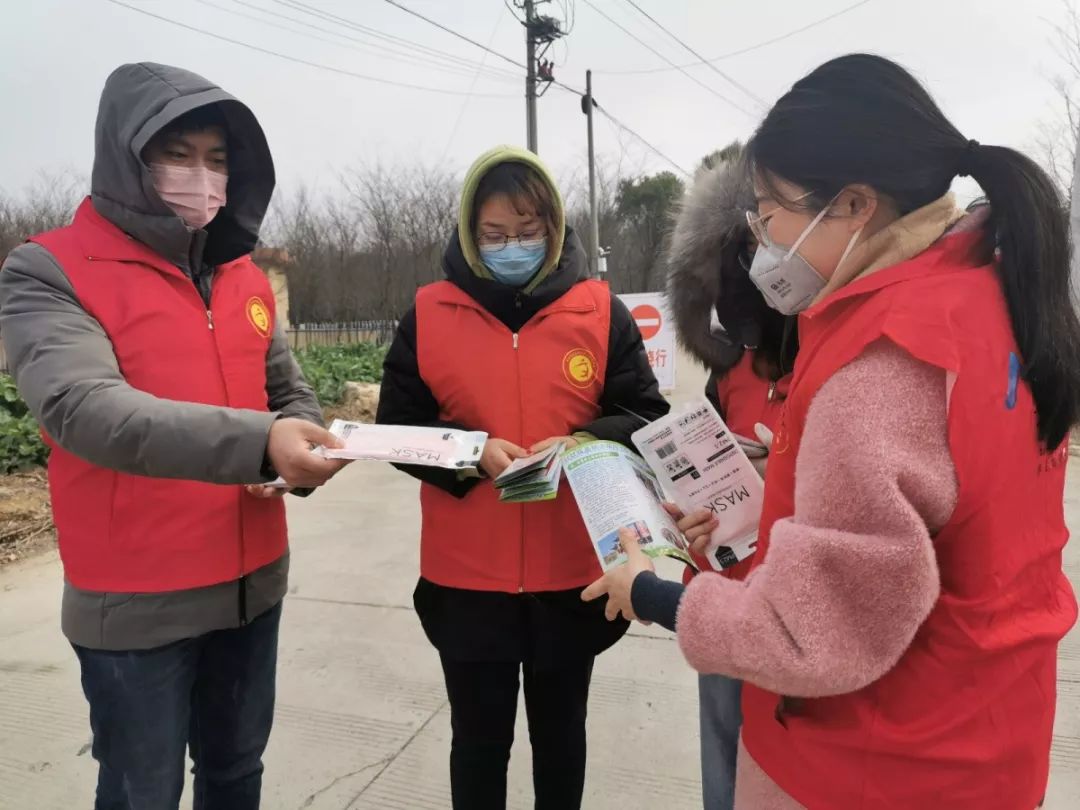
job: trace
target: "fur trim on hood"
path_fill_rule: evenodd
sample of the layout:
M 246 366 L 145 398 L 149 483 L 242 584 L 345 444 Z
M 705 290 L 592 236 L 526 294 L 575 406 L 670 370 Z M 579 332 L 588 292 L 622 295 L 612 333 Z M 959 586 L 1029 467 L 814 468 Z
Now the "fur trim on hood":
M 745 165 L 741 160 L 722 164 L 701 174 L 676 209 L 674 226 L 666 258 L 668 271 L 667 290 L 678 338 L 683 347 L 714 371 L 723 371 L 735 364 L 741 356 L 745 346 L 755 346 L 761 329 L 751 323 L 737 323 L 729 316 L 721 329 L 715 327 L 713 313 L 722 302 L 721 312 L 740 312 L 728 299 L 739 292 L 736 288 L 750 284 L 746 271 L 738 264 L 738 254 L 748 235 L 745 212 L 755 206 L 753 188 Z M 754 289 L 751 293 L 760 301 L 760 294 Z M 752 302 L 750 310 L 757 312 Z

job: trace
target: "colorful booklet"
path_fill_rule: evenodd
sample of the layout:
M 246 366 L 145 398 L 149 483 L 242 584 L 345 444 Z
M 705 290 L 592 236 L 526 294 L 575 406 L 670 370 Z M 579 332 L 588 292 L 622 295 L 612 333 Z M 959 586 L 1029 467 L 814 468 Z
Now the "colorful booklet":
M 668 556 L 693 565 L 688 544 L 662 505 L 666 499 L 660 482 L 655 474 L 641 457 L 623 445 L 607 441 L 591 441 L 567 453 L 564 458 L 564 470 L 602 568 L 606 571 L 626 561 L 620 535 L 622 529 L 628 529 L 634 534 L 644 553 L 651 557 Z
M 619 532 L 629 528 L 647 556 L 669 556 L 693 564 L 688 544 L 663 506 L 664 501 L 673 502 L 686 514 L 707 508 L 720 522 L 710 539 L 706 555 L 711 569 L 722 570 L 754 554 L 765 487 L 738 438 L 732 434 L 710 403 L 703 399 L 643 427 L 631 437 L 641 456 L 621 445 L 609 442 L 590 442 L 565 454 L 562 465 L 602 567 L 605 571 L 626 561 Z
M 500 502 L 522 503 L 554 500 L 557 496 L 562 473 L 562 459 L 565 445 L 560 443 L 544 451 L 515 461 L 493 482 L 496 489 L 500 490 Z

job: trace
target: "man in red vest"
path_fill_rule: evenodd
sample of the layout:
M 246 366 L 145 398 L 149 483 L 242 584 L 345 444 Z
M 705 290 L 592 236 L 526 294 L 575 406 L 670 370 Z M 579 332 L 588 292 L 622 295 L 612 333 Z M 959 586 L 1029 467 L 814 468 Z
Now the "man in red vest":
M 262 763 L 273 715 L 278 627 L 289 567 L 282 492 L 261 486 L 279 475 L 292 487 L 319 487 L 340 467 L 309 452 L 313 445 L 335 443 L 323 428 L 319 404 L 289 351 L 267 279 L 249 258 L 276 181 L 271 156 L 260 125 L 247 107 L 207 80 L 183 70 L 147 63 L 121 66 L 106 81 L 98 113 L 92 192 L 68 227 L 39 235 L 11 253 L 0 274 L 0 322 L 16 381 L 52 447 L 48 474 L 65 578 L 61 626 L 79 658 L 99 768 L 96 810 L 163 810 L 179 806 L 188 745 L 195 765 L 195 804 L 206 809 L 248 810 L 259 805 Z

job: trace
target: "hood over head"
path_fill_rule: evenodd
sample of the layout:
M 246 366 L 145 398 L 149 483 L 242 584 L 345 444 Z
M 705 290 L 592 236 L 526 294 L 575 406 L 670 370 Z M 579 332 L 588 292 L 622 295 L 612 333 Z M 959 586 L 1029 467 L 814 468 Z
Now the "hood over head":
M 102 92 L 95 131 L 95 153 L 91 186 L 92 204 L 101 215 L 175 265 L 191 273 L 193 263 L 200 261 L 216 266 L 250 253 L 255 248 L 275 184 L 273 161 L 263 132 L 251 109 L 210 81 L 183 69 L 148 62 L 122 65 L 109 76 Z M 203 231 L 192 229 L 157 195 L 151 174 L 140 153 L 150 140 L 174 121 L 194 109 L 216 104 L 227 124 L 228 168 L 227 204 Z
M 677 206 L 666 258 L 668 270 L 667 289 L 679 342 L 705 365 L 719 372 L 731 367 L 738 361 L 746 347 L 755 347 L 761 336 L 761 312 L 767 306 L 738 259 L 750 236 L 745 213 L 756 206 L 752 182 L 746 164 L 740 160 L 721 164 L 699 174 L 694 184 Z M 723 327 L 722 331 L 713 327 L 714 311 Z
M 523 164 L 534 170 L 550 191 L 555 207 L 554 213 L 555 233 L 550 236 L 547 257 L 539 272 L 524 290 L 527 294 L 537 288 L 559 265 L 566 240 L 566 220 L 564 203 L 554 180 L 546 166 L 533 152 L 517 147 L 504 145 L 493 148 L 479 157 L 468 171 L 464 182 L 459 210 L 458 238 L 464 259 L 473 272 L 480 278 L 491 280 L 493 276 L 481 259 L 471 225 L 475 207 L 476 194 L 482 178 L 500 164 L 513 162 Z

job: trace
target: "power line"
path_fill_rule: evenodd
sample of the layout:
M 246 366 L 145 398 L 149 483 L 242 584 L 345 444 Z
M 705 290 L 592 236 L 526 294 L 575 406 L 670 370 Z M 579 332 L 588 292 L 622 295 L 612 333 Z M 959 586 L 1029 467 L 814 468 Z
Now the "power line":
M 671 68 L 634 69 L 630 70 L 598 70 L 593 73 L 607 75 L 638 75 L 668 72 L 675 69 L 696 67 L 705 64 L 721 61 L 755 51 L 786 40 L 837 18 L 871 2 L 873 0 L 861 0 L 824 17 L 813 21 L 801 27 L 772 38 L 732 51 L 719 55 L 708 60 L 689 63 Z
M 504 5 L 510 12 L 518 22 L 524 24 L 525 21 L 520 17 L 519 17 L 517 12 L 518 8 L 509 0 L 504 0 Z
M 464 92 L 407 83 L 359 73 L 311 61 L 231 38 L 168 18 L 118 0 L 105 0 L 110 3 L 189 31 L 201 34 L 224 42 L 295 63 L 338 74 L 385 85 L 448 95 L 461 96 L 469 95 Z M 516 96 L 505 94 L 483 94 L 484 97 L 495 98 L 511 98 Z
M 433 68 L 443 71 L 451 71 L 463 76 L 473 77 L 476 71 L 454 64 L 439 64 L 428 61 L 421 57 L 391 49 L 334 31 L 309 24 L 304 21 L 278 14 L 242 0 L 234 0 L 238 5 L 248 7 L 333 36 L 344 38 L 346 42 L 331 39 L 286 25 L 262 18 L 240 10 L 226 8 L 210 0 L 194 0 L 210 8 L 300 36 L 367 54 L 371 54 L 371 49 L 386 50 L 386 58 L 424 67 Z M 508 76 L 490 75 L 492 80 L 517 81 Z M 361 43 L 363 47 L 352 43 Z
M 391 5 L 440 29 L 459 39 L 469 43 L 521 69 L 526 69 L 525 65 L 446 26 L 394 0 L 383 0 Z
M 457 135 L 458 131 L 466 113 L 471 98 L 467 97 L 461 105 L 455 122 L 445 146 L 440 159 L 440 163 L 444 162 L 447 154 Z M 498 14 L 494 25 L 489 36 L 488 47 L 493 43 L 503 18 L 501 10 Z M 479 69 L 474 76 L 470 89 L 470 93 L 474 90 L 477 81 L 480 75 Z M 482 66 L 488 55 L 486 52 L 481 61 Z
M 768 108 L 768 103 L 744 85 L 722 71 L 672 32 L 646 11 L 634 0 L 626 0 L 631 6 L 653 23 L 657 27 L 685 49 L 704 63 L 714 72 L 763 106 Z
M 524 66 L 511 58 L 462 34 L 407 7 L 394 0 L 383 0 L 386 2 L 426 22 L 503 60 L 520 68 Z M 638 133 L 622 122 L 596 102 L 594 97 L 593 102 L 596 108 L 607 118 L 621 129 L 634 137 L 651 151 L 687 177 L 692 177 L 691 173 L 682 167 Z M 553 80 L 556 86 L 579 97 L 585 97 L 585 93 L 559 80 Z
M 404 46 L 409 49 L 419 51 L 445 62 L 468 68 L 470 72 L 478 68 L 478 62 L 404 38 L 369 27 L 350 19 L 307 4 L 298 0 L 270 0 L 276 4 L 329 23 L 339 25 L 398 47 Z M 320 30 L 326 30 L 286 15 L 256 6 L 243 0 L 232 1 L 255 8 L 265 13 L 284 18 Z M 503 69 L 488 66 L 485 70 L 518 80 L 519 75 Z M 348 35 L 334 32 L 338 36 L 346 37 L 355 41 L 362 41 Z
M 619 128 L 631 135 L 644 145 L 655 154 L 661 158 L 685 176 L 689 178 L 693 175 L 640 135 L 618 119 L 594 101 L 597 110 Z
M 596 5 L 590 0 L 584 0 L 585 4 L 603 17 L 610 23 L 661 59 L 682 73 L 693 82 L 724 102 L 743 113 L 752 119 L 757 119 L 757 115 L 709 85 L 703 82 L 691 73 L 675 64 L 675 62 L 644 40 L 639 37 Z
M 692 174 L 641 135 L 604 108 L 594 97 L 593 100 L 594 108 L 598 111 L 611 123 L 640 142 L 647 148 L 686 177 L 692 177 Z M 574 89 L 559 85 L 562 89 L 584 98 L 584 94 L 579 93 Z

